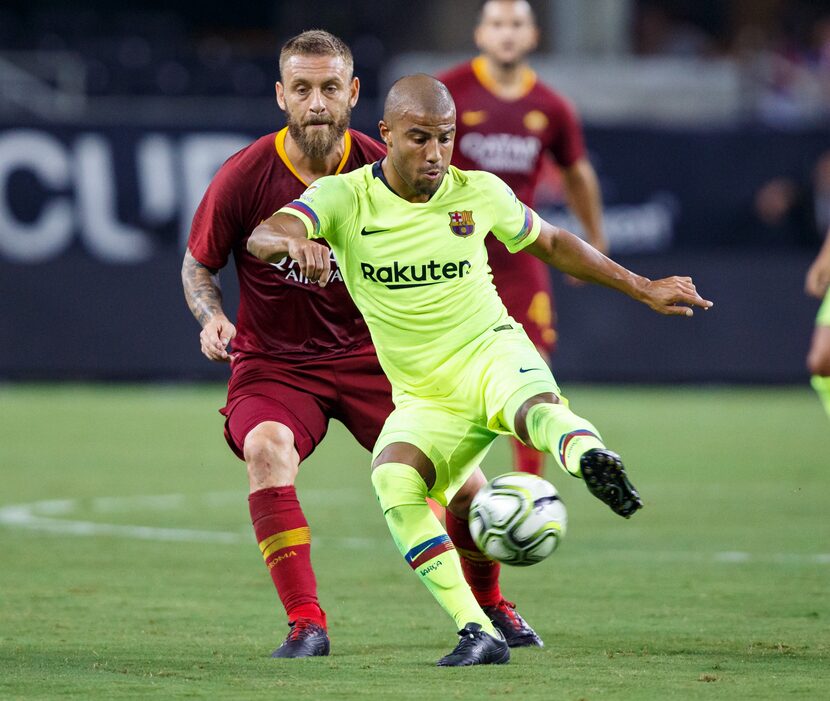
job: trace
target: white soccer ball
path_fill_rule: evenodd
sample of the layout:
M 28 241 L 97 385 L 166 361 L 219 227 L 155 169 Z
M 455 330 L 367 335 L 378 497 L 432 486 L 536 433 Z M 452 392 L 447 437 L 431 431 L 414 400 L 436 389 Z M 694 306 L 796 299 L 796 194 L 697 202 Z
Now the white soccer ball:
M 566 531 L 567 521 L 567 512 L 554 486 L 540 477 L 529 473 L 511 472 L 495 477 L 477 493 L 472 502 L 469 515 L 469 529 L 480 550 L 490 558 L 509 565 L 526 566 L 537 563 L 551 555 L 557 548 Z

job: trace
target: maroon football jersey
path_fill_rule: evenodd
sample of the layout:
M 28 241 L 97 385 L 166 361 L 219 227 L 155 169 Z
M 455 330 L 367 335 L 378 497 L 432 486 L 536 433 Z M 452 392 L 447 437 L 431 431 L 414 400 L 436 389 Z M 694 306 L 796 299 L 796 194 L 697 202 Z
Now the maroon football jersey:
M 214 177 L 194 217 L 188 244 L 193 257 L 208 268 L 217 269 L 225 267 L 232 252 L 240 288 L 240 302 L 236 321 L 237 335 L 232 344 L 234 353 L 291 360 L 347 353 L 371 343 L 367 327 L 347 291 L 332 254 L 332 275 L 325 289 L 309 282 L 299 271 L 295 262 L 288 258 L 273 264 L 262 262 L 246 250 L 247 239 L 255 227 L 287 203 L 299 197 L 306 187 L 285 152 L 284 145 L 287 128 L 261 138 L 229 158 Z M 351 171 L 385 156 L 385 147 L 356 130 L 348 130 L 344 136 L 345 150 L 336 173 Z
M 483 58 L 479 57 L 438 76 L 450 91 L 456 103 L 457 125 L 453 165 L 465 170 L 484 170 L 496 174 L 511 187 L 520 201 L 533 207 L 533 194 L 540 174 L 545 153 L 549 153 L 558 165 L 567 168 L 584 155 L 584 144 L 580 125 L 573 107 L 561 96 L 539 82 L 529 68 L 524 77 L 524 95 L 514 100 L 505 100 L 495 94 Z
M 568 167 L 585 155 L 581 126 L 573 107 L 561 96 L 538 81 L 534 72 L 528 68 L 524 76 L 523 94 L 516 99 L 506 100 L 497 95 L 482 56 L 437 76 L 446 84 L 456 103 L 457 119 L 453 165 L 465 170 L 484 170 L 496 174 L 512 188 L 519 200 L 533 207 L 533 196 L 547 153 L 559 166 Z M 510 314 L 523 324 L 537 346 L 552 351 L 555 337 L 550 299 L 552 295 L 548 268 L 541 261 L 527 253 L 510 254 L 504 246 L 493 237 L 487 237 L 488 255 L 496 286 Z

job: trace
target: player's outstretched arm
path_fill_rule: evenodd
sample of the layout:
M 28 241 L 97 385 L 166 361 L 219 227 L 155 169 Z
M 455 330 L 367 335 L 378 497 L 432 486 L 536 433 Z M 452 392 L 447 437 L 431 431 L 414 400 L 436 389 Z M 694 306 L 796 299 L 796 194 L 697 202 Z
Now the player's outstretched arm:
M 328 248 L 307 238 L 305 225 L 295 216 L 277 212 L 255 228 L 247 242 L 247 249 L 254 256 L 266 262 L 278 262 L 287 255 L 297 262 L 300 270 L 310 281 L 318 283 L 320 287 L 326 287 L 330 274 L 330 252 Z
M 194 258 L 191 252 L 188 248 L 183 259 L 181 275 L 185 298 L 192 313 L 202 327 L 200 335 L 201 351 L 211 361 L 227 362 L 231 359 L 227 350 L 228 343 L 236 336 L 236 328 L 225 315 L 222 305 L 222 295 L 216 271 L 208 268 Z
M 819 253 L 807 272 L 805 283 L 805 290 L 809 295 L 822 299 L 830 285 L 830 230 L 828 230 L 825 241 Z
M 614 288 L 643 303 L 662 314 L 692 316 L 694 306 L 707 309 L 713 306 L 712 302 L 704 299 L 698 294 L 690 277 L 672 277 L 656 280 L 651 280 L 633 273 L 610 259 L 571 233 L 542 221 L 539 237 L 524 249 L 548 264 L 579 279 Z

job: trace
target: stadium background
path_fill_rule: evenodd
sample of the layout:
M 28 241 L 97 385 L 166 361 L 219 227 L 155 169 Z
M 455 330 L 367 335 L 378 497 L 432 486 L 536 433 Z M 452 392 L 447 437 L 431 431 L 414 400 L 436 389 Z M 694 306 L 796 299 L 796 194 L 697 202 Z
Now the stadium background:
M 262 697 L 276 689 L 292 698 L 419 698 L 445 680 L 427 667 L 451 643 L 448 627 L 402 568 L 362 473 L 366 455 L 338 425 L 300 473 L 298 487 L 315 534 L 315 562 L 324 600 L 330 602 L 335 656 L 316 666 L 271 668 L 264 653 L 284 635 L 273 595 L 249 529 L 241 468 L 222 443 L 219 414 L 227 368 L 206 362 L 198 350 L 198 328 L 182 298 L 179 270 L 190 218 L 213 172 L 230 153 L 283 123 L 273 99 L 277 49 L 287 37 L 310 27 L 329 28 L 352 46 L 363 91 L 352 125 L 374 135 L 383 92 L 393 79 L 410 71 L 433 71 L 474 54 L 471 32 L 478 2 L 460 0 L 224 3 L 6 0 L 0 7 L 0 669 L 0 698 Z M 503 576 L 549 647 L 447 690 L 452 699 L 521 692 L 526 699 L 551 699 L 551 680 L 565 698 L 820 698 L 828 686 L 828 437 L 826 417 L 808 386 L 804 360 L 818 302 L 803 295 L 803 277 L 829 222 L 830 177 L 815 167 L 830 150 L 830 3 L 825 0 L 540 0 L 535 3 L 543 43 L 532 62 L 541 78 L 569 95 L 584 117 L 587 144 L 602 183 L 611 255 L 644 274 L 690 273 L 716 308 L 691 320 L 662 318 L 606 290 L 556 283 L 561 339 L 553 368 L 570 397 L 632 462 L 649 507 L 631 523 L 618 523 L 569 480 L 548 468 L 571 511 L 571 532 L 554 562 Z M 546 216 L 567 222 L 555 173 L 549 172 L 538 196 Z M 499 442 L 485 466 L 492 473 L 509 465 L 508 448 Z M 226 307 L 235 308 L 233 271 L 224 271 Z
M 393 79 L 407 72 L 437 70 L 471 54 L 476 2 L 422 2 L 417 11 L 418 33 L 411 32 L 411 9 L 385 2 L 259 3 L 243 10 L 223 3 L 9 3 L 0 12 L 0 298 L 4 300 L 0 330 L 0 377 L 11 379 L 220 379 L 225 369 L 202 362 L 176 274 L 192 213 L 217 165 L 244 143 L 283 124 L 273 99 L 276 51 L 283 39 L 304 28 L 321 25 L 342 35 L 353 47 L 362 90 L 353 125 L 374 135 L 383 92 Z M 541 77 L 571 96 L 584 117 L 590 154 L 601 178 L 612 254 L 645 274 L 690 272 L 718 309 L 688 325 L 653 319 L 642 309 L 605 291 L 557 285 L 562 343 L 555 361 L 562 380 L 798 382 L 806 378 L 803 361 L 816 304 L 802 295 L 802 275 L 821 238 L 804 210 L 822 200 L 826 219 L 830 176 L 813 186 L 813 166 L 830 148 L 830 18 L 827 2 L 593 0 L 584 3 L 559 0 L 536 5 L 544 43 L 533 61 Z M 757 199 L 770 181 L 790 188 L 789 211 L 763 219 Z M 557 221 L 558 187 L 552 170 L 540 193 L 541 209 Z

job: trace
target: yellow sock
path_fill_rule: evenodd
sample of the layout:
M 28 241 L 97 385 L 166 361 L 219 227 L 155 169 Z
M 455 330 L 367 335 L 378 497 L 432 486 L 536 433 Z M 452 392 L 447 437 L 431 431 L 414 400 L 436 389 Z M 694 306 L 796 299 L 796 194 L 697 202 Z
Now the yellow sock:
M 424 481 L 413 467 L 399 463 L 386 463 L 375 468 L 372 474 L 372 482 L 394 541 L 407 562 L 441 606 L 453 619 L 459 630 L 469 623 L 479 623 L 485 631 L 495 636 L 495 630 L 490 620 L 478 604 L 463 575 L 460 559 L 450 538 L 426 502 L 427 488 Z
M 542 403 L 532 406 L 527 413 L 526 422 L 528 433 L 533 444 L 538 449 L 553 455 L 562 469 L 575 476 L 581 476 L 580 459 L 585 452 L 591 449 L 605 447 L 596 428 L 589 422 L 573 413 L 565 404 Z

